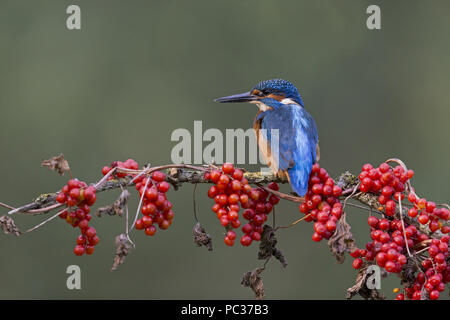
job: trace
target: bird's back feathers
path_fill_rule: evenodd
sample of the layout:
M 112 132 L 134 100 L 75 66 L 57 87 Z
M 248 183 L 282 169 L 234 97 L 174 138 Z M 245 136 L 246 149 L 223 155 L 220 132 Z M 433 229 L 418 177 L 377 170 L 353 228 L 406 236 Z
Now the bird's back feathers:
M 269 149 L 271 153 L 271 161 L 276 163 L 271 166 L 274 171 L 280 170 L 284 172 L 287 172 L 292 189 L 300 196 L 304 196 L 307 191 L 309 177 L 312 166 L 317 160 L 317 149 L 318 137 L 317 128 L 314 120 L 310 114 L 302 107 L 296 104 L 284 104 L 277 102 L 276 106 L 272 104 L 274 108 L 258 115 L 254 121 L 259 122 L 260 128 L 267 130 L 267 141 L 258 141 L 259 144 L 264 143 L 270 144 L 272 139 L 271 134 L 271 129 L 278 129 L 279 137 L 279 145 L 278 160 L 276 154 L 276 150 Z

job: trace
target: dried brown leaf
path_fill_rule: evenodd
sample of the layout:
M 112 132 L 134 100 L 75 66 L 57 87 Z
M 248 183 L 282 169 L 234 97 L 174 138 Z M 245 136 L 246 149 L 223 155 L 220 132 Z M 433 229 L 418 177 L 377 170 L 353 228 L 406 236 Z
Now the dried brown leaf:
M 15 236 L 19 236 L 21 233 L 17 227 L 16 226 L 13 219 L 6 215 L 0 217 L 0 226 L 3 231 L 5 234 L 9 234 L 11 233 L 17 235 Z
M 119 197 L 115 200 L 113 204 L 103 207 L 99 208 L 96 213 L 97 217 L 101 217 L 102 214 L 115 215 L 122 216 L 126 206 L 127 206 L 128 200 L 130 196 L 130 194 L 126 189 L 124 190 L 123 190 Z
M 65 171 L 70 171 L 69 162 L 65 159 L 63 154 L 62 153 L 59 155 L 51 158 L 47 160 L 43 160 L 41 164 L 42 167 L 46 167 L 51 170 L 55 171 L 60 175 L 64 175 Z
M 199 222 L 197 222 L 193 229 L 194 242 L 200 247 L 201 246 L 206 246 L 209 251 L 213 251 L 212 244 L 212 239 L 210 235 L 206 233 L 205 229 L 201 226 Z
M 401 284 L 405 286 L 406 287 L 410 287 L 414 285 L 416 278 L 416 273 L 418 269 L 416 263 L 413 259 L 414 258 L 407 258 L 407 263 L 403 266 L 401 274 Z
M 260 275 L 264 269 L 262 268 L 257 268 L 252 271 L 246 272 L 243 276 L 241 283 L 242 285 L 246 287 L 250 287 L 255 294 L 255 299 L 258 300 L 263 300 L 265 294 L 262 279 Z
M 374 289 L 369 289 L 366 284 L 368 275 L 367 270 L 370 264 L 369 265 L 366 261 L 358 271 L 357 276 L 355 281 L 355 285 L 348 289 L 347 290 L 347 294 L 346 299 L 350 299 L 357 294 L 361 295 L 364 299 L 369 300 L 384 300 L 385 296 L 381 294 L 378 290 Z
M 273 256 L 278 260 L 279 260 L 283 267 L 287 267 L 287 263 L 286 259 L 280 250 L 276 248 L 277 240 L 273 228 L 268 225 L 265 225 L 261 237 L 260 248 L 258 254 L 258 259 L 264 260 L 269 258 Z
M 337 224 L 335 233 L 332 235 L 328 241 L 328 245 L 332 253 L 336 259 L 339 264 L 343 263 L 345 259 L 345 253 L 353 251 L 357 249 L 354 238 L 351 232 L 351 227 L 346 221 L 346 215 L 344 211 L 341 218 L 335 223 Z
M 126 257 L 129 253 L 132 247 L 132 245 L 129 241 L 126 235 L 127 234 L 121 234 L 117 236 L 116 236 L 115 240 L 116 246 L 116 251 L 113 264 L 111 271 L 113 271 L 117 269 L 119 265 L 121 265 L 124 261 Z

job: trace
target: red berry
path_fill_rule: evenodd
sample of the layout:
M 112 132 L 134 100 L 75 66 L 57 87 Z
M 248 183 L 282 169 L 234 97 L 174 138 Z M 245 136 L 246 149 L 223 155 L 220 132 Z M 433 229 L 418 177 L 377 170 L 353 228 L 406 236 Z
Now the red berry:
M 152 179 L 157 182 L 161 182 L 165 180 L 166 179 L 166 175 L 163 173 L 159 171 L 154 171 L 152 174 Z
M 316 242 L 318 242 L 322 240 L 322 235 L 318 234 L 320 233 L 314 232 L 312 236 L 312 240 Z
M 98 244 L 99 242 L 99 238 L 96 234 L 94 237 L 88 239 L 89 244 L 94 246 Z
M 363 263 L 363 260 L 359 258 L 357 258 L 353 261 L 352 265 L 354 269 L 360 269 Z
M 341 196 L 342 192 L 342 188 L 336 185 L 334 186 L 333 187 L 333 195 L 334 197 L 338 197 Z
M 374 227 L 372 228 L 376 228 L 379 222 L 379 219 L 377 217 L 373 216 L 369 216 L 368 221 L 369 226 Z
M 408 211 L 408 215 L 412 218 L 415 218 L 418 214 L 418 213 L 417 209 L 413 207 L 412 209 L 411 207 Z
M 233 179 L 235 179 L 239 181 L 241 181 L 243 177 L 243 173 L 242 170 L 238 169 L 235 169 L 233 175 L 232 174 Z
M 242 231 L 246 234 L 250 234 L 252 232 L 253 228 L 251 224 L 246 224 L 242 227 Z
M 434 290 L 430 292 L 429 296 L 431 300 L 435 300 L 439 299 L 440 294 L 438 290 Z
M 149 236 L 153 236 L 156 232 L 156 227 L 152 225 L 146 228 L 145 229 L 145 234 Z
M 381 165 L 380 163 L 379 169 L 381 173 L 385 173 L 389 171 L 390 167 L 387 163 L 382 163 Z
M 429 216 L 426 214 L 420 214 L 418 218 L 418 220 L 421 224 L 425 224 L 428 223 L 429 219 Z
M 93 254 L 95 249 L 94 246 L 88 245 L 85 250 L 86 254 L 90 255 Z
M 246 234 L 240 239 L 240 243 L 244 246 L 249 246 L 252 242 L 253 241 L 251 236 L 250 236 Z
M 79 245 L 84 245 L 86 243 L 86 239 L 83 235 L 79 235 L 76 241 L 76 243 Z
M 210 174 L 212 182 L 217 183 L 221 175 L 221 172 L 217 170 L 212 170 Z
M 80 256 L 84 254 L 85 253 L 85 249 L 83 245 L 76 245 L 74 249 L 74 251 L 75 255 Z
M 102 169 L 102 174 L 105 175 L 111 170 L 111 168 L 107 166 L 104 166 Z
M 86 236 L 90 238 L 95 236 L 96 235 L 96 231 L 95 228 L 91 227 L 89 227 L 86 231 Z
M 61 192 L 57 195 L 56 200 L 59 203 L 65 203 L 67 199 L 65 194 L 62 192 Z
M 224 163 L 222 166 L 222 171 L 226 174 L 233 174 L 234 170 L 234 165 L 231 163 Z
M 225 238 L 224 236 L 224 243 L 228 246 L 233 246 L 234 244 L 234 240 L 229 238 L 227 235 Z
M 89 224 L 88 220 L 84 219 L 80 221 L 78 225 L 79 228 L 82 229 L 86 229 L 88 228 L 88 224 Z
M 80 181 L 76 179 L 70 179 L 67 184 L 67 185 L 69 189 L 78 188 L 81 186 L 80 183 Z
M 148 227 L 152 225 L 153 223 L 153 219 L 149 216 L 143 216 L 141 219 L 142 222 L 144 227 Z
M 232 230 L 231 230 L 227 232 L 226 236 L 231 240 L 235 240 L 236 238 L 236 232 Z
M 158 184 L 158 190 L 163 193 L 166 193 L 170 188 L 170 186 L 168 182 L 164 181 L 163 181 Z
M 164 219 L 159 223 L 159 228 L 163 230 L 165 230 L 169 228 L 171 224 L 171 221 Z
M 397 295 L 395 299 L 396 300 L 405 300 L 405 295 L 402 293 L 401 293 Z

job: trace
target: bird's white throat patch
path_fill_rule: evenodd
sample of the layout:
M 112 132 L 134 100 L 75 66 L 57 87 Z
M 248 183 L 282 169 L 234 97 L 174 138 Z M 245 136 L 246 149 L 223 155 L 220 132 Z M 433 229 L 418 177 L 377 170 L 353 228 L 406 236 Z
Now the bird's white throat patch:
M 257 101 L 251 101 L 250 103 L 256 104 L 260 111 L 265 112 L 265 111 L 273 109 L 273 108 L 265 104 L 260 101 L 256 100 Z M 279 102 L 285 105 L 293 104 L 299 106 L 300 106 L 297 102 L 289 98 L 284 98 Z
M 250 103 L 256 104 L 260 111 L 265 112 L 265 111 L 273 109 L 274 108 L 270 107 L 263 103 L 259 101 L 251 101 Z
M 294 104 L 298 105 L 298 103 L 293 100 L 289 98 L 285 98 L 279 102 L 281 102 L 281 103 L 286 105 L 287 104 Z

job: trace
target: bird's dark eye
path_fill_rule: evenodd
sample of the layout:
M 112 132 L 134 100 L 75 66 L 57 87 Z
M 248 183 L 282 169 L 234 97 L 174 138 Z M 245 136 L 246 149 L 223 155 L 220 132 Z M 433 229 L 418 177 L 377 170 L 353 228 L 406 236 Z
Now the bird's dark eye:
M 265 93 L 263 91 L 259 90 L 255 90 L 253 91 L 253 95 L 255 95 L 261 97 L 265 96 Z

